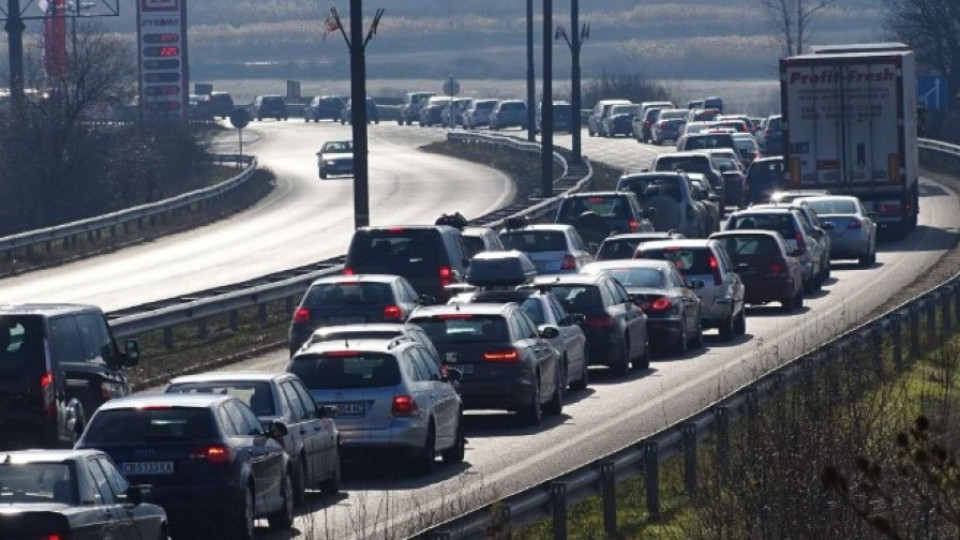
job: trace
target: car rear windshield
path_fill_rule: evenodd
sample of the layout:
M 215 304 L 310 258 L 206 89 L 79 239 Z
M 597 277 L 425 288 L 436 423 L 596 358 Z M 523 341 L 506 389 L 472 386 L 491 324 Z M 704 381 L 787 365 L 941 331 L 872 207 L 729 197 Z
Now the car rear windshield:
M 682 189 L 679 183 L 681 181 L 679 177 L 675 176 L 659 176 L 657 177 L 648 177 L 631 179 L 626 183 L 626 187 L 636 194 L 639 199 L 645 203 L 654 197 L 661 196 L 666 196 L 678 202 L 682 202 L 683 198 Z
M 44 352 L 43 320 L 40 316 L 0 315 L 0 377 L 31 375 L 39 375 L 46 367 Z
M 308 308 L 314 308 L 330 306 L 370 305 L 390 303 L 394 300 L 390 284 L 375 282 L 355 282 L 347 281 L 340 283 L 325 283 L 312 286 L 305 297 L 303 305 Z
M 610 115 L 632 115 L 636 116 L 640 111 L 639 105 L 616 105 L 612 107 Z
M 467 256 L 470 258 L 481 252 L 485 251 L 486 248 L 481 237 L 473 236 L 463 236 L 463 240 L 464 246 L 467 252 Z
M 607 240 L 603 242 L 596 256 L 597 260 L 632 259 L 636 250 L 636 247 L 640 244 L 639 240 L 624 239 L 622 240 Z
M 315 343 L 337 341 L 345 341 L 361 339 L 392 339 L 401 335 L 401 332 L 390 330 L 380 330 L 376 331 L 362 330 L 349 331 L 346 330 L 342 331 L 336 331 L 317 333 L 313 334 L 309 340 L 311 344 Z
M 792 214 L 783 213 L 781 214 L 750 214 L 738 216 L 734 216 L 730 218 L 728 229 L 732 230 L 739 229 L 757 229 L 777 231 L 785 239 L 794 239 L 796 232 L 795 225 L 795 221 Z
M 475 294 L 470 303 L 485 303 L 500 304 L 512 302 L 518 303 L 523 311 L 531 318 L 536 325 L 540 325 L 545 324 L 545 317 L 541 303 L 537 297 L 525 295 L 523 292 L 515 291 L 486 291 Z
M 610 268 L 603 271 L 616 279 L 626 287 L 637 287 L 662 288 L 666 286 L 665 276 L 660 270 L 652 268 Z
M 740 138 L 735 138 L 734 142 L 738 150 L 745 150 L 753 152 L 757 150 L 757 146 L 754 139 Z
M 675 110 L 671 110 L 661 111 L 659 115 L 659 120 L 681 120 L 686 119 L 688 115 L 688 111 L 679 109 Z
M 711 268 L 710 261 L 712 254 L 708 248 L 673 248 L 649 250 L 641 248 L 636 258 L 663 260 L 673 263 L 680 272 L 686 275 L 699 275 L 712 273 L 713 269 Z
M 723 156 L 713 156 L 712 161 L 715 167 L 722 172 L 728 172 L 740 170 L 739 169 L 736 162 L 731 158 Z
M 704 174 L 709 174 L 711 167 L 708 156 L 686 156 L 682 157 L 662 157 L 657 159 L 655 169 L 659 171 L 672 170 L 679 170 L 696 172 Z
M 496 105 L 496 101 L 484 101 L 475 103 L 474 108 L 478 110 L 484 110 L 493 109 Z
M 777 257 L 782 255 L 781 249 L 779 243 L 773 238 L 767 235 L 748 235 L 724 236 L 718 238 L 718 240 L 725 249 L 727 253 L 735 258 L 738 256 L 766 256 Z
M 436 345 L 447 345 L 465 343 L 501 343 L 511 341 L 506 321 L 501 315 L 484 315 L 462 314 L 453 314 L 411 319 L 410 322 L 421 327 Z
M 766 129 L 772 131 L 781 131 L 781 120 L 780 116 L 775 118 L 770 118 L 766 126 Z
M 731 148 L 734 146 L 732 137 L 728 134 L 708 134 L 702 135 L 698 134 L 687 138 L 684 144 L 684 149 L 689 150 L 723 148 Z
M 541 252 L 568 251 L 566 238 L 564 233 L 560 231 L 512 231 L 504 233 L 500 238 L 507 250 L 517 250 L 529 253 L 536 252 Z
M 748 182 L 752 185 L 757 182 L 765 184 L 770 183 L 783 183 L 783 177 L 784 169 L 782 161 L 778 160 L 772 160 L 770 161 L 762 161 L 754 162 L 750 167 L 748 171 Z
M 837 199 L 831 200 L 814 200 L 808 201 L 809 206 L 813 209 L 816 214 L 821 215 L 851 215 L 857 213 L 857 205 L 853 201 Z
M 358 273 L 379 273 L 409 275 L 426 274 L 432 275 L 436 273 L 435 268 L 441 264 L 440 255 L 443 251 L 439 233 L 431 229 L 398 229 L 362 231 L 355 234 L 349 250 L 347 264 Z
M 400 370 L 396 359 L 391 355 L 383 353 L 360 351 L 346 351 L 330 353 L 302 355 L 295 357 L 290 366 L 289 371 L 297 375 L 310 390 L 337 389 L 358 389 L 396 386 L 401 380 Z
M 70 505 L 77 505 L 75 483 L 71 467 L 65 463 L 5 463 L 0 465 L 0 504 L 31 503 L 60 503 Z M 45 538 L 52 538 L 49 536 L 39 536 Z
M 567 312 L 582 314 L 596 313 L 605 310 L 599 288 L 595 285 L 558 284 L 550 286 L 550 290 Z
M 593 212 L 604 218 L 625 219 L 632 217 L 628 201 L 625 196 L 610 196 L 603 196 L 570 197 L 563 201 L 558 217 L 560 222 L 571 222 L 575 220 L 584 212 Z
M 238 398 L 246 404 L 259 416 L 272 416 L 276 414 L 271 386 L 267 381 L 212 381 L 210 382 L 197 382 L 173 384 L 166 389 L 165 393 L 194 394 L 213 394 L 228 395 Z
M 210 439 L 218 436 L 211 410 L 204 407 L 157 407 L 130 408 L 103 410 L 94 415 L 83 436 L 85 443 L 92 445 L 118 443 L 142 443 L 152 441 L 168 441 Z
M 516 110 L 520 110 L 525 109 L 525 105 L 522 103 L 503 103 L 499 109 L 505 111 Z

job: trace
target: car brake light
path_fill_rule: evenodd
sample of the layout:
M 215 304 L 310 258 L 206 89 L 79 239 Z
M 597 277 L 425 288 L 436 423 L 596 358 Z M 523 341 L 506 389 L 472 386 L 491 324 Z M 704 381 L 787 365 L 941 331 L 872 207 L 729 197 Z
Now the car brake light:
M 653 311 L 663 311 L 668 310 L 671 306 L 671 302 L 669 298 L 665 297 L 661 297 L 654 300 L 650 305 L 650 309 Z
M 604 198 L 602 197 L 588 197 L 588 202 L 593 203 L 600 203 L 604 202 Z
M 795 237 L 797 244 L 797 248 L 800 253 L 801 254 L 805 253 L 806 249 L 806 244 L 805 246 L 803 235 L 799 232 L 795 233 Z
M 770 273 L 776 275 L 781 274 L 783 271 L 783 266 L 779 263 L 772 263 L 769 268 Z
M 40 379 L 42 399 L 43 399 L 43 416 L 49 418 L 56 414 L 55 394 L 53 376 L 52 372 L 47 372 L 42 375 Z
M 636 232 L 639 228 L 639 222 L 635 219 L 630 219 L 628 223 L 630 228 L 631 232 Z
M 349 357 L 357 357 L 360 355 L 358 351 L 348 350 L 342 350 L 340 351 L 329 351 L 325 353 L 325 356 L 330 357 L 338 358 Z
M 570 254 L 566 254 L 562 260 L 560 270 L 577 270 L 576 262 L 576 258 Z
M 453 282 L 453 271 L 451 267 L 446 265 L 441 265 L 438 270 L 441 284 L 441 287 L 445 287 L 449 285 Z
M 222 464 L 232 462 L 232 457 L 230 449 L 221 445 L 210 445 L 208 446 L 200 447 L 196 448 L 190 453 L 190 457 L 196 459 L 203 459 L 212 464 Z
M 850 229 L 861 229 L 862 225 L 860 221 L 858 220 L 854 220 L 849 223 L 847 228 Z
M 384 308 L 384 314 L 383 316 L 385 320 L 401 320 L 403 317 L 403 313 L 400 307 L 393 305 L 389 305 Z
M 515 349 L 508 349 L 504 350 L 487 351 L 482 354 L 483 361 L 490 362 L 515 363 L 519 361 L 520 357 L 519 352 Z
M 584 322 L 586 326 L 598 329 L 614 327 L 614 319 L 607 315 L 587 315 Z
M 40 540 L 68 540 L 69 538 L 70 537 L 58 534 L 51 534 L 47 535 L 39 536 Z
M 470 319 L 474 316 L 472 314 L 460 313 L 452 313 L 448 314 L 441 314 L 436 316 L 437 319 L 442 320 L 455 320 Z
M 417 413 L 419 409 L 414 399 L 408 395 L 398 395 L 393 398 L 391 410 L 393 416 L 411 416 Z
M 715 285 L 719 285 L 722 283 L 722 279 L 717 258 L 714 255 L 710 255 L 708 262 L 709 266 L 713 272 L 714 282 Z
M 388 227 L 388 232 L 394 233 L 403 232 L 405 231 L 405 227 L 401 227 L 396 226 L 392 227 Z
M 344 274 L 345 275 L 350 276 L 355 275 L 355 270 L 349 267 L 345 267 L 343 272 Z
M 298 308 L 295 312 L 293 316 L 293 323 L 304 323 L 309 322 L 310 318 L 310 311 L 305 308 Z

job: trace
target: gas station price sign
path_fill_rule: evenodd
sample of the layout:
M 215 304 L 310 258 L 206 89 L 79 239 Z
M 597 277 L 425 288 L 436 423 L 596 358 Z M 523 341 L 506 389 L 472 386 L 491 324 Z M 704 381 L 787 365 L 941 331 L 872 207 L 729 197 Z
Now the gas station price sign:
M 187 58 L 186 12 L 185 0 L 137 0 L 139 76 L 140 98 L 144 113 L 148 118 L 185 121 L 187 117 L 187 105 L 189 97 L 189 80 Z

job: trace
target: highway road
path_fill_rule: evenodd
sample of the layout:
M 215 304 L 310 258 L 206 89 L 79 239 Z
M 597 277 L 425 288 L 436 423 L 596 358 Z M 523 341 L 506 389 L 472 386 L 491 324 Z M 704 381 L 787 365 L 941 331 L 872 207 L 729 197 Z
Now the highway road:
M 402 538 L 436 516 L 451 515 L 560 474 L 627 445 L 697 411 L 782 362 L 797 355 L 851 324 L 886 301 L 894 292 L 909 284 L 954 244 L 960 224 L 960 204 L 954 194 L 941 185 L 922 180 L 920 227 L 907 239 L 882 245 L 877 264 L 868 270 L 835 262 L 833 277 L 819 294 L 807 298 L 804 310 L 786 315 L 777 308 L 750 308 L 746 335 L 731 343 L 718 342 L 714 331 L 707 333 L 706 348 L 681 358 L 655 361 L 650 369 L 623 380 L 610 379 L 601 368 L 590 372 L 594 383 L 589 390 L 571 395 L 562 417 L 548 418 L 540 429 L 517 428 L 509 415 L 497 412 L 469 412 L 467 416 L 469 441 L 465 465 L 454 467 L 442 466 L 426 479 L 374 473 L 353 476 L 347 483 L 344 495 L 336 499 L 314 497 L 297 521 L 299 538 Z M 584 137 L 584 153 L 594 159 L 628 171 L 647 166 L 655 153 L 669 149 L 639 145 L 631 139 L 592 139 Z M 288 357 L 284 350 L 230 368 L 282 370 Z M 288 538 L 288 534 L 276 534 L 262 527 L 261 538 Z M 405 132 L 418 137 L 424 130 L 407 127 Z M 559 137 L 557 143 L 569 147 L 569 137 Z M 401 468 L 403 464 L 384 464 Z
M 324 140 L 351 139 L 350 126 L 327 123 L 290 122 L 267 121 L 253 124 L 247 131 L 253 142 L 245 145 L 245 152 L 257 155 L 261 164 L 275 171 L 279 181 L 271 194 L 248 210 L 212 224 L 104 255 L 0 281 L 0 302 L 85 302 L 97 304 L 109 311 L 231 283 L 345 254 L 353 229 L 353 202 L 351 177 L 319 180 L 315 154 Z M 516 191 L 508 176 L 488 167 L 415 150 L 418 146 L 445 138 L 440 130 L 410 130 L 387 124 L 370 127 L 370 207 L 373 224 L 430 224 L 441 212 L 459 210 L 468 217 L 481 215 L 510 203 Z M 233 133 L 218 150 L 236 152 Z

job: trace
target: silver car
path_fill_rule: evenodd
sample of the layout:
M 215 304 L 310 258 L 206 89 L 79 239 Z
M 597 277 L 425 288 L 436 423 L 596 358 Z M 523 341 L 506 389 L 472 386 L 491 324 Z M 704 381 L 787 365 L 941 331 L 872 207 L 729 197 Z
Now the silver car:
M 797 199 L 795 202 L 804 202 L 810 206 L 825 226 L 828 222 L 833 225 L 829 230 L 830 238 L 830 254 L 832 258 L 843 259 L 857 259 L 860 266 L 866 267 L 876 263 L 876 224 L 857 197 L 832 195 Z
M 449 376 L 442 375 L 439 367 L 440 362 L 431 350 L 411 340 L 402 338 L 391 340 L 367 340 L 320 342 L 300 350 L 288 363 L 286 371 L 300 376 L 316 403 L 338 407 L 337 425 L 340 431 L 342 456 L 347 461 L 367 451 L 393 451 L 406 455 L 417 472 L 427 474 L 433 470 L 437 453 L 441 454 L 445 463 L 459 463 L 464 459 L 465 441 L 461 399 L 449 380 L 459 380 L 461 373 L 451 369 Z
M 636 258 L 645 258 L 669 261 L 675 265 L 686 281 L 688 286 L 696 287 L 695 292 L 701 301 L 701 322 L 703 328 L 719 328 L 721 339 L 728 340 L 745 333 L 746 329 L 746 316 L 744 299 L 745 288 L 729 256 L 718 241 L 709 239 L 686 239 L 650 242 L 641 244 L 637 251 Z
M 299 505 L 304 501 L 306 488 L 319 488 L 325 494 L 338 493 L 341 474 L 339 451 L 339 433 L 333 417 L 336 413 L 329 408 L 318 407 L 300 380 L 296 376 L 285 373 L 249 372 L 210 372 L 205 374 L 177 377 L 170 382 L 163 392 L 183 394 L 208 393 L 228 394 L 238 398 L 249 406 L 264 426 L 269 426 L 271 421 L 280 420 L 288 427 L 288 432 L 280 441 L 291 460 L 293 469 L 294 501 Z
M 560 224 L 543 224 L 539 225 L 530 225 L 517 229 L 510 229 L 499 234 L 506 249 L 524 252 L 534 264 L 538 274 L 576 273 L 586 264 L 593 261 L 593 257 L 577 231 L 572 225 Z

